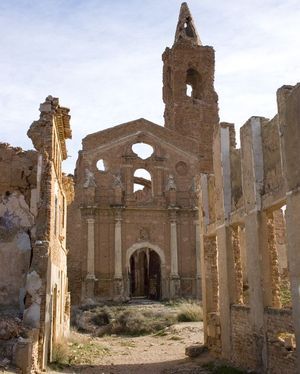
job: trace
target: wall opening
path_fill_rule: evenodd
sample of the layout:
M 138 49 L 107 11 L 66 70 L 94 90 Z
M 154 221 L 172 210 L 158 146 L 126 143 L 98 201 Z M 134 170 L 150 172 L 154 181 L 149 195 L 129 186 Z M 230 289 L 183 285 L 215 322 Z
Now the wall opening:
M 106 171 L 106 167 L 105 163 L 103 159 L 99 159 L 96 164 L 96 166 L 98 170 L 103 172 Z
M 159 255 L 155 251 L 148 248 L 144 248 L 135 251 L 130 258 L 130 297 L 140 297 L 147 298 L 155 300 L 159 300 L 161 297 L 161 263 Z
M 192 97 L 194 99 L 202 99 L 203 90 L 202 83 L 202 79 L 200 74 L 194 69 L 191 68 L 187 70 L 186 79 L 186 94 L 188 97 Z
M 153 154 L 154 150 L 152 146 L 146 143 L 142 142 L 138 143 L 136 143 L 132 145 L 132 149 L 135 154 L 140 158 L 144 160 L 148 158 Z
M 134 174 L 133 183 L 134 181 L 134 191 L 135 199 L 138 201 L 144 202 L 148 201 L 152 199 L 152 183 L 151 174 L 145 169 L 137 169 Z
M 192 97 L 193 88 L 192 87 L 190 84 L 187 84 L 186 87 L 186 94 L 188 97 Z
M 287 255 L 286 236 L 286 230 L 285 211 L 286 207 L 285 205 L 280 208 L 271 212 L 268 212 L 267 223 L 267 227 L 268 249 L 270 265 L 270 270 L 272 293 L 272 306 L 277 308 L 284 307 L 291 307 L 291 293 L 289 277 L 289 271 Z
M 245 240 L 245 227 L 242 225 L 236 225 L 231 227 L 231 239 L 233 255 L 234 269 L 234 277 L 235 281 L 234 288 L 235 293 L 234 302 L 236 304 L 249 304 L 249 290 L 247 268 Z

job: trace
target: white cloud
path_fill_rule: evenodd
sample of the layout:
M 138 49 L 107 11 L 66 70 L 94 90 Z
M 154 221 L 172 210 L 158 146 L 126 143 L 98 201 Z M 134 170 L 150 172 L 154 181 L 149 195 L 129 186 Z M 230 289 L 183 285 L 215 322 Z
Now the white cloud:
M 32 121 L 37 119 L 39 103 L 49 94 L 59 97 L 62 105 L 70 107 L 72 117 L 73 139 L 68 145 L 69 153 L 73 157 L 66 162 L 67 171 L 73 170 L 82 138 L 89 133 L 141 117 L 163 124 L 162 81 L 162 68 L 161 55 L 165 48 L 173 43 L 180 2 L 176 0 L 115 1 L 101 0 L 13 0 L 0 3 L 0 86 L 0 107 L 1 115 L 0 140 L 27 148 L 32 147 L 25 134 Z M 274 116 L 276 109 L 275 89 L 284 84 L 294 84 L 300 80 L 300 51 L 298 47 L 298 37 L 300 33 L 300 3 L 295 0 L 280 1 L 274 0 L 251 0 L 204 1 L 190 0 L 189 4 L 203 43 L 213 45 L 216 51 L 216 88 L 219 95 L 220 116 L 222 120 L 234 122 L 240 127 L 251 115 Z

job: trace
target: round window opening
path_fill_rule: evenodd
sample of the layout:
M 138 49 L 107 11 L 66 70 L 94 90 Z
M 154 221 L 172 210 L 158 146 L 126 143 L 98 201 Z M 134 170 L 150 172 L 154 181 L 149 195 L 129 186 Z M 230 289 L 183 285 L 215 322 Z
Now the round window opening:
M 144 160 L 148 158 L 153 154 L 154 150 L 152 146 L 146 143 L 140 142 L 141 143 L 136 143 L 132 145 L 132 151 L 140 158 Z

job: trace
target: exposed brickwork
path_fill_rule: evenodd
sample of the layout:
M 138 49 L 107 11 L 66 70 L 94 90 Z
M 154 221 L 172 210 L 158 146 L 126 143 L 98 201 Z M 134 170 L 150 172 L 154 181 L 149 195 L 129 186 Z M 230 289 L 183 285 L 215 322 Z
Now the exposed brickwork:
M 266 333 L 268 354 L 268 368 L 270 373 L 279 374 L 284 371 L 284 373 L 293 374 L 297 372 L 296 359 L 294 330 L 291 310 L 281 309 L 274 309 L 268 308 L 265 312 Z
M 201 172 L 212 171 L 212 137 L 214 126 L 218 121 L 218 111 L 217 96 L 214 90 L 214 52 L 212 48 L 201 46 L 188 6 L 184 3 L 181 8 L 173 48 L 167 48 L 163 55 L 163 99 L 166 105 L 164 128 L 142 118 L 102 131 L 88 135 L 83 140 L 83 149 L 79 154 L 75 174 L 75 199 L 69 211 L 68 244 L 70 249 L 69 260 L 69 272 L 72 296 L 72 303 L 84 302 L 88 299 L 127 298 L 138 293 L 136 289 L 148 296 L 149 285 L 157 279 L 160 298 L 193 297 L 200 295 L 200 266 L 195 264 L 195 258 L 200 258 L 200 247 L 195 235 L 198 217 L 195 178 Z M 142 268 L 141 261 L 134 265 L 133 249 L 146 252 L 149 248 L 159 255 L 160 264 L 149 279 L 145 277 L 151 267 L 151 260 L 147 254 L 147 269 Z M 134 152 L 133 147 L 142 142 L 153 147 L 153 154 L 144 159 Z M 151 174 L 151 181 L 134 173 L 141 168 Z M 192 86 L 192 96 L 188 97 L 186 90 L 187 84 Z M 144 186 L 141 190 L 133 191 L 136 183 Z M 143 278 L 143 286 L 134 284 Z M 99 160 L 103 170 L 96 168 Z
M 244 306 L 232 305 L 231 310 L 232 337 L 232 361 L 238 365 L 247 368 L 253 368 L 257 367 L 257 353 L 256 340 L 251 327 L 250 314 L 250 309 L 248 306 Z

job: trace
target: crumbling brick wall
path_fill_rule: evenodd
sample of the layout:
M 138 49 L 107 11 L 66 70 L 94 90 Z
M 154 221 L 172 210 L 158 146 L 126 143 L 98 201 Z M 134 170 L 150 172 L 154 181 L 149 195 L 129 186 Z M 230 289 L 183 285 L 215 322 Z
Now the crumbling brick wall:
M 68 109 L 60 107 L 58 100 L 49 96 L 40 108 L 40 118 L 31 125 L 28 134 L 37 150 L 25 152 L 18 148 L 13 148 L 5 144 L 0 145 L 0 166 L 1 170 L 0 185 L 0 256 L 6 260 L 0 264 L 0 284 L 1 324 L 0 347 L 11 347 L 11 350 L 3 349 L 9 357 L 24 373 L 44 369 L 51 354 L 53 344 L 69 331 L 69 307 L 70 303 L 67 284 L 66 247 L 66 205 L 72 201 L 72 182 L 61 172 L 61 161 L 67 157 L 65 140 L 71 136 Z
M 29 269 L 32 257 L 32 239 L 35 233 L 35 223 L 37 211 L 36 193 L 37 157 L 37 151 L 28 151 L 26 152 L 19 148 L 14 148 L 2 143 L 0 146 L 0 168 L 1 172 L 0 179 L 0 253 L 1 260 L 0 269 L 0 305 L 13 307 L 21 313 L 24 309 L 25 286 L 26 276 Z
M 294 243 L 299 243 L 295 228 L 295 217 L 300 215 L 298 204 L 299 168 L 294 162 L 298 154 L 291 157 L 290 142 L 294 134 L 298 134 L 299 116 L 300 84 L 295 87 L 284 87 L 278 91 L 278 114 L 271 120 L 261 117 L 251 117 L 241 129 L 241 149 L 236 149 L 232 134 L 232 125 L 222 123 L 215 129 L 213 152 L 214 176 L 202 174 L 200 178 L 199 189 L 200 206 L 202 225 L 201 235 L 204 253 L 208 250 L 207 240 L 213 236 L 218 237 L 216 242 L 218 265 L 213 273 L 209 267 L 212 260 L 203 255 L 202 274 L 202 284 L 203 294 L 208 293 L 214 280 L 219 279 L 220 290 L 218 298 L 221 334 L 221 355 L 243 367 L 265 372 L 296 372 L 296 351 L 295 336 L 300 339 L 297 315 L 299 303 L 295 286 L 299 279 L 299 269 L 294 265 L 298 262 Z M 209 337 L 209 326 L 211 318 L 209 312 L 210 300 L 207 296 L 204 300 L 204 322 L 206 343 L 215 351 L 218 345 L 211 347 L 213 342 Z M 294 204 L 290 204 L 285 212 L 285 206 L 289 196 L 293 196 Z M 214 208 L 212 210 L 210 196 L 214 196 Z M 293 138 L 294 144 L 299 150 L 300 140 L 296 143 Z M 214 183 L 203 182 L 214 178 Z M 292 191 L 287 193 L 288 183 Z M 216 214 L 210 214 L 214 209 Z

